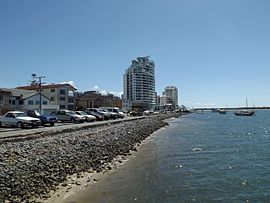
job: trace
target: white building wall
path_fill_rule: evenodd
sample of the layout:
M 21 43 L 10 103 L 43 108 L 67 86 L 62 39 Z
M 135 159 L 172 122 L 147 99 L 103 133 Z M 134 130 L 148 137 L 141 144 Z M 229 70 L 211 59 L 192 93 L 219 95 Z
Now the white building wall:
M 20 109 L 24 111 L 31 110 L 39 110 L 40 108 L 39 102 L 40 100 L 40 95 L 38 94 L 24 100 L 24 104 L 22 105 L 18 105 Z M 41 99 L 42 105 L 41 105 L 43 113 L 49 113 L 53 111 L 54 110 L 59 110 L 59 105 L 51 104 L 49 99 L 46 97 L 42 95 Z

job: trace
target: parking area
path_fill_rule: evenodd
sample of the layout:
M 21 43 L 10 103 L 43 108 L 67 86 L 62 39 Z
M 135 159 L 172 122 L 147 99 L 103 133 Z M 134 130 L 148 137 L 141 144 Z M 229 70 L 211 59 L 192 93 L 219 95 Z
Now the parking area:
M 59 122 L 57 123 L 53 126 L 40 126 L 36 128 L 24 128 L 24 129 L 8 127 L 1 127 L 0 130 L 0 140 L 2 140 L 12 138 L 12 139 L 25 137 L 33 135 L 39 135 L 45 133 L 61 133 L 61 131 L 68 130 L 78 130 L 83 128 L 87 128 L 105 125 L 109 125 L 122 122 L 141 119 L 146 118 L 143 116 L 139 116 L 141 117 L 127 117 L 123 119 L 110 120 L 94 122 L 76 123 L 65 123 Z

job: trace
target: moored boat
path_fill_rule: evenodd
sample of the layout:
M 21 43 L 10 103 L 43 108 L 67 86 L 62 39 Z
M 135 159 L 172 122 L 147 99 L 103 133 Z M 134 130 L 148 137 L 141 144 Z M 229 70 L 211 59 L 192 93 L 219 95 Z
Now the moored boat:
M 245 110 L 241 110 L 233 113 L 237 116 L 251 116 L 255 115 L 255 110 L 253 110 L 243 109 Z M 248 108 L 248 101 L 246 97 L 246 108 Z
M 218 109 L 218 112 L 221 114 L 226 114 L 228 112 L 224 109 Z
M 246 110 L 240 110 L 242 111 L 235 112 L 233 113 L 237 116 L 251 116 L 255 115 L 255 111 L 253 109 L 252 111 Z

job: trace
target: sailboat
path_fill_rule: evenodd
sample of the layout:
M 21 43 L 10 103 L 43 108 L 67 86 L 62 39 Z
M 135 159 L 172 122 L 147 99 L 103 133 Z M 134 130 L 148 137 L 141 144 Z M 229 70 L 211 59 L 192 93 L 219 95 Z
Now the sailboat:
M 218 112 L 221 114 L 226 114 L 228 112 L 224 109 L 218 109 Z
M 245 110 L 241 110 L 233 113 L 237 116 L 251 116 L 255 115 L 255 111 L 253 110 L 243 109 Z M 246 108 L 248 108 L 248 102 L 246 97 Z

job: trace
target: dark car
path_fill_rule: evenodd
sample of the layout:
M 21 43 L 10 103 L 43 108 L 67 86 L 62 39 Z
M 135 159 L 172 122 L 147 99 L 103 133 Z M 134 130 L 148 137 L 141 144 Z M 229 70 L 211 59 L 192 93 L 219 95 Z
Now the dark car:
M 58 120 L 55 116 L 51 116 L 43 114 L 42 115 L 39 111 L 35 110 L 30 110 L 27 112 L 28 116 L 40 119 L 41 123 L 41 125 L 45 125 L 47 124 L 51 126 L 55 126 L 54 125 Z

